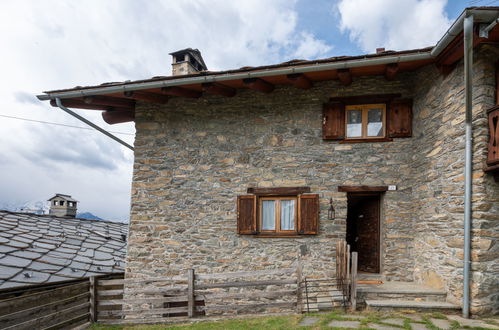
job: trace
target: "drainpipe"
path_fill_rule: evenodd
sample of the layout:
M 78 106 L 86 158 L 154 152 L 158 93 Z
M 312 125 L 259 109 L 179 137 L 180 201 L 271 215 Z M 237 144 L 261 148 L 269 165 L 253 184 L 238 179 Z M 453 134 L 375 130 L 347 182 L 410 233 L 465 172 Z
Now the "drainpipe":
M 56 103 L 59 108 L 69 114 L 102 133 L 128 148 L 133 151 L 134 149 L 133 147 L 114 135 L 108 132 L 102 128 L 91 122 L 69 109 L 63 105 L 59 98 L 55 98 Z
M 464 250 L 463 285 L 463 318 L 470 318 L 470 247 L 471 225 L 472 180 L 472 89 L 473 59 L 473 15 L 465 16 L 464 23 L 464 71 L 465 93 L 465 184 L 464 209 Z

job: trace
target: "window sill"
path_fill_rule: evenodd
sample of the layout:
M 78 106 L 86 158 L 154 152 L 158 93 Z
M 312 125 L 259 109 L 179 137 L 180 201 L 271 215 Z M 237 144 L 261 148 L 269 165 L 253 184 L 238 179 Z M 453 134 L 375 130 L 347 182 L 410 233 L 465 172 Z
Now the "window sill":
M 387 138 L 377 138 L 359 139 L 345 139 L 340 141 L 340 143 L 366 143 L 385 142 L 389 142 L 393 141 L 393 138 L 389 138 L 385 137 Z
M 305 235 L 289 234 L 256 234 L 252 236 L 255 238 L 303 238 L 304 236 Z

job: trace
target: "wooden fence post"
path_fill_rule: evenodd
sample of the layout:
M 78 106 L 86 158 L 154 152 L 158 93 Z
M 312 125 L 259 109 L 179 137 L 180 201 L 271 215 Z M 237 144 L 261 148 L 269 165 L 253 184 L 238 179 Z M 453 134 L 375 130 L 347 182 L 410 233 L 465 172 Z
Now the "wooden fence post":
M 97 279 L 94 275 L 89 278 L 90 302 L 89 309 L 91 322 L 97 322 Z
M 302 259 L 298 258 L 297 265 L 296 273 L 297 277 L 297 304 L 296 309 L 297 307 L 297 313 L 302 313 L 303 309 L 302 294 L 302 267 L 301 260 Z
M 352 311 L 356 311 L 357 286 L 357 273 L 358 253 L 356 252 L 352 252 L 352 256 L 351 277 L 351 307 Z
M 194 269 L 188 269 L 188 317 L 192 318 L 193 316 L 194 318 L 195 306 L 195 300 L 194 273 Z

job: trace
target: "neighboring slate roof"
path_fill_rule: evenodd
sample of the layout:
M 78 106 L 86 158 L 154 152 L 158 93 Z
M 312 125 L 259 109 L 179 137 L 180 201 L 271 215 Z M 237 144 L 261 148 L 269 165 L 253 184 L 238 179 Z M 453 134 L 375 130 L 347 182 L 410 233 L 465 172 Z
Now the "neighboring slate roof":
M 126 241 L 128 230 L 128 224 L 97 220 L 92 220 L 44 215 L 40 215 L 0 211 L 0 289 L 43 283 L 56 282 L 96 275 L 119 272 L 123 272 L 126 253 Z

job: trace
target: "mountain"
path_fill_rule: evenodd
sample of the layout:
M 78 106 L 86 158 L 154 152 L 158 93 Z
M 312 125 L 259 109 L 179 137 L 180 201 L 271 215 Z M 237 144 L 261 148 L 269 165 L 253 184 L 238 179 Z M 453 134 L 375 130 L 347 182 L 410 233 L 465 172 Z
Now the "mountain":
M 97 216 L 96 216 L 89 212 L 84 212 L 80 213 L 77 213 L 76 218 L 80 218 L 92 220 L 103 220 L 103 219 Z
M 0 209 L 9 211 L 14 212 L 31 213 L 41 215 L 49 213 L 50 208 L 47 201 L 29 201 L 22 203 L 0 203 Z

